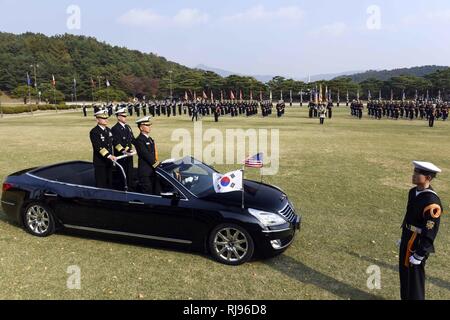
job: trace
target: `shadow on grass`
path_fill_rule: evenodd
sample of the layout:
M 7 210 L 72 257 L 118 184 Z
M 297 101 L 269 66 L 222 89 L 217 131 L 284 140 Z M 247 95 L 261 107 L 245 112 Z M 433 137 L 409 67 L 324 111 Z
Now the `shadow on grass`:
M 266 261 L 267 265 L 276 270 L 283 273 L 294 280 L 306 284 L 311 284 L 338 296 L 343 299 L 360 300 L 383 300 L 383 298 L 351 286 L 315 270 L 296 260 L 286 255 L 282 255 Z
M 362 259 L 372 264 L 377 265 L 384 268 L 394 270 L 392 271 L 398 272 L 398 265 L 392 265 L 382 261 L 369 257 L 358 254 L 354 252 L 350 252 L 347 254 L 349 254 L 360 259 Z M 434 277 L 429 276 L 427 275 L 426 277 L 427 281 L 428 281 L 434 285 L 450 291 L 450 282 Z
M 105 242 L 110 242 L 115 244 L 136 246 L 147 249 L 151 249 L 162 250 L 170 252 L 185 254 L 194 255 L 213 261 L 215 261 L 213 258 L 206 254 L 202 248 L 192 247 L 188 245 L 161 242 L 143 239 L 114 235 L 103 234 L 92 232 L 67 229 L 57 230 L 56 234 L 58 235 L 81 239 Z M 0 208 L 0 223 L 3 223 L 11 225 L 15 227 L 22 232 L 26 232 L 19 224 L 10 220 Z

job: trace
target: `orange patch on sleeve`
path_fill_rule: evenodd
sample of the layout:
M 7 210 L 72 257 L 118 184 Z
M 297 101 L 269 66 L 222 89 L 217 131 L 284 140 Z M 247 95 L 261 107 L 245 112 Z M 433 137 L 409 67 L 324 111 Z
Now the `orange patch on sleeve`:
M 440 217 L 441 213 L 441 207 L 437 204 L 431 204 L 424 209 L 423 214 L 425 215 L 426 212 L 430 211 L 430 213 L 431 217 L 436 219 Z

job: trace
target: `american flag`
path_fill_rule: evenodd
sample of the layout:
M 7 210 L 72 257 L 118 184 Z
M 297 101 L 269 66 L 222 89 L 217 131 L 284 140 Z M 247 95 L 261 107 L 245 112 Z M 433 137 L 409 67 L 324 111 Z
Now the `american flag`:
M 246 167 L 255 168 L 262 168 L 263 166 L 263 153 L 259 153 L 255 155 L 246 159 L 245 161 L 245 165 Z

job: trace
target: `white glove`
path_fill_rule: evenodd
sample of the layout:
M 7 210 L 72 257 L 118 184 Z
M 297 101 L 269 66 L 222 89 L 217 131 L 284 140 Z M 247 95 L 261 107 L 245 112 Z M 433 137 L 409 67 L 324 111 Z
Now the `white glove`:
M 183 182 L 183 184 L 190 183 L 191 183 L 195 180 L 194 179 L 193 177 L 187 177 L 189 178 L 185 178 Z
M 417 258 L 413 255 L 411 256 L 410 257 L 409 262 L 413 265 L 420 265 L 422 262 L 422 260 L 415 259 Z

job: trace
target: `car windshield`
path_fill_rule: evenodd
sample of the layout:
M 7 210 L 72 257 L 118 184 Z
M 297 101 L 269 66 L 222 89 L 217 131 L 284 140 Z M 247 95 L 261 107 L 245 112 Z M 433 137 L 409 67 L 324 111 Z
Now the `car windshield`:
M 203 197 L 214 191 L 213 184 L 213 175 L 216 171 L 203 163 L 191 157 L 185 157 L 185 158 L 163 165 L 161 169 L 168 173 L 182 184 L 191 192 L 198 197 Z

